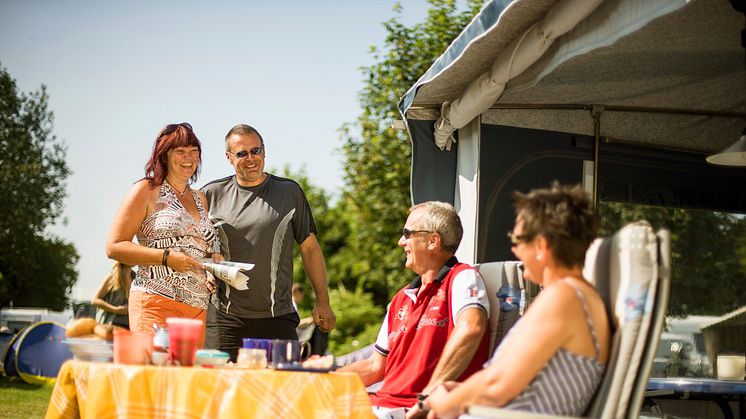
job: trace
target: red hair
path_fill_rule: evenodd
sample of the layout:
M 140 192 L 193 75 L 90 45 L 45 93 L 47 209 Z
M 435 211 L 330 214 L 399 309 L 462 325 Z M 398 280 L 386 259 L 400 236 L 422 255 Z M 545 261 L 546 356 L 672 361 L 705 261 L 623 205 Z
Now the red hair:
M 156 139 L 153 148 L 151 156 L 145 166 L 145 177 L 151 186 L 161 185 L 166 178 L 168 173 L 167 152 L 173 148 L 191 146 L 197 147 L 199 151 L 199 158 L 197 168 L 190 179 L 190 184 L 195 182 L 198 178 L 201 166 L 201 145 L 199 140 L 194 133 L 190 124 L 186 123 L 179 124 L 169 124 L 162 129 Z

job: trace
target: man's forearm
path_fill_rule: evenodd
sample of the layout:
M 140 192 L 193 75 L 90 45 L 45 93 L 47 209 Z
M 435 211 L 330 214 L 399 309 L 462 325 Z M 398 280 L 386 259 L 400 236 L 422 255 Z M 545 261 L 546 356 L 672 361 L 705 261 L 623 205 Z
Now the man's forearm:
M 369 358 L 367 359 L 361 360 L 337 369 L 338 372 L 353 372 L 359 375 L 365 386 L 367 386 L 383 380 L 383 370 L 373 359 Z
M 313 243 L 308 243 L 304 242 L 300 247 L 303 264 L 304 269 L 311 283 L 316 299 L 317 304 L 329 304 L 328 282 L 324 259 L 320 247 L 313 236 Z M 311 240 L 310 236 L 307 240 Z
M 422 392 L 428 394 L 439 384 L 445 381 L 456 380 L 465 370 L 472 360 L 478 349 L 487 326 L 486 315 L 482 310 L 476 309 L 469 309 L 469 311 L 462 313 L 457 324 L 449 338 L 439 361 L 428 384 Z

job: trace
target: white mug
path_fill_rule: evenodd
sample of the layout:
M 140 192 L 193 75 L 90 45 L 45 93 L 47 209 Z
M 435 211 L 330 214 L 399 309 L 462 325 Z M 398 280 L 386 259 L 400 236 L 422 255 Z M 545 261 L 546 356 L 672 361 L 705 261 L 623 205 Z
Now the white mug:
M 721 380 L 744 380 L 746 373 L 746 358 L 742 355 L 717 355 L 717 378 Z

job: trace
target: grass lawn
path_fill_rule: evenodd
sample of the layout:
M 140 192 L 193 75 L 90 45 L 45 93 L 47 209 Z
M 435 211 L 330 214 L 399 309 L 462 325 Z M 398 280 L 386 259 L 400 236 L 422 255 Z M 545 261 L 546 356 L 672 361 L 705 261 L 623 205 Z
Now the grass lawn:
M 32 385 L 25 382 L 19 377 L 13 377 L 1 376 L 0 382 L 0 417 L 11 419 L 43 418 L 45 414 L 53 389 L 53 385 Z

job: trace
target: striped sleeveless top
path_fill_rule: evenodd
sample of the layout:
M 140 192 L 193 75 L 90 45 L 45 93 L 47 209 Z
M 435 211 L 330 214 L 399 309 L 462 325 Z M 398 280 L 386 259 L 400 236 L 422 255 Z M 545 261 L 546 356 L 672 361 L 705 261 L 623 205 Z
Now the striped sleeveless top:
M 570 283 L 575 290 L 582 304 L 584 312 L 593 341 L 595 350 L 595 358 L 575 354 L 560 348 L 524 391 L 502 408 L 507 409 L 554 415 L 577 416 L 583 415 L 587 409 L 601 381 L 606 367 L 598 361 L 600 353 L 600 347 L 597 336 L 589 315 L 586 302 L 580 289 L 574 284 Z
M 177 250 L 197 259 L 206 258 L 218 248 L 215 230 L 199 197 L 195 191 L 190 191 L 198 209 L 199 221 L 195 221 L 179 200 L 170 184 L 166 180 L 160 187 L 159 194 L 152 214 L 144 220 L 137 235 L 138 244 L 152 248 Z M 201 309 L 206 309 L 211 295 L 206 283 L 207 279 L 214 280 L 208 271 L 195 269 L 184 272 L 177 272 L 165 266 L 159 265 L 141 265 L 131 286 L 131 291 L 141 291 L 146 293 L 155 294 Z

